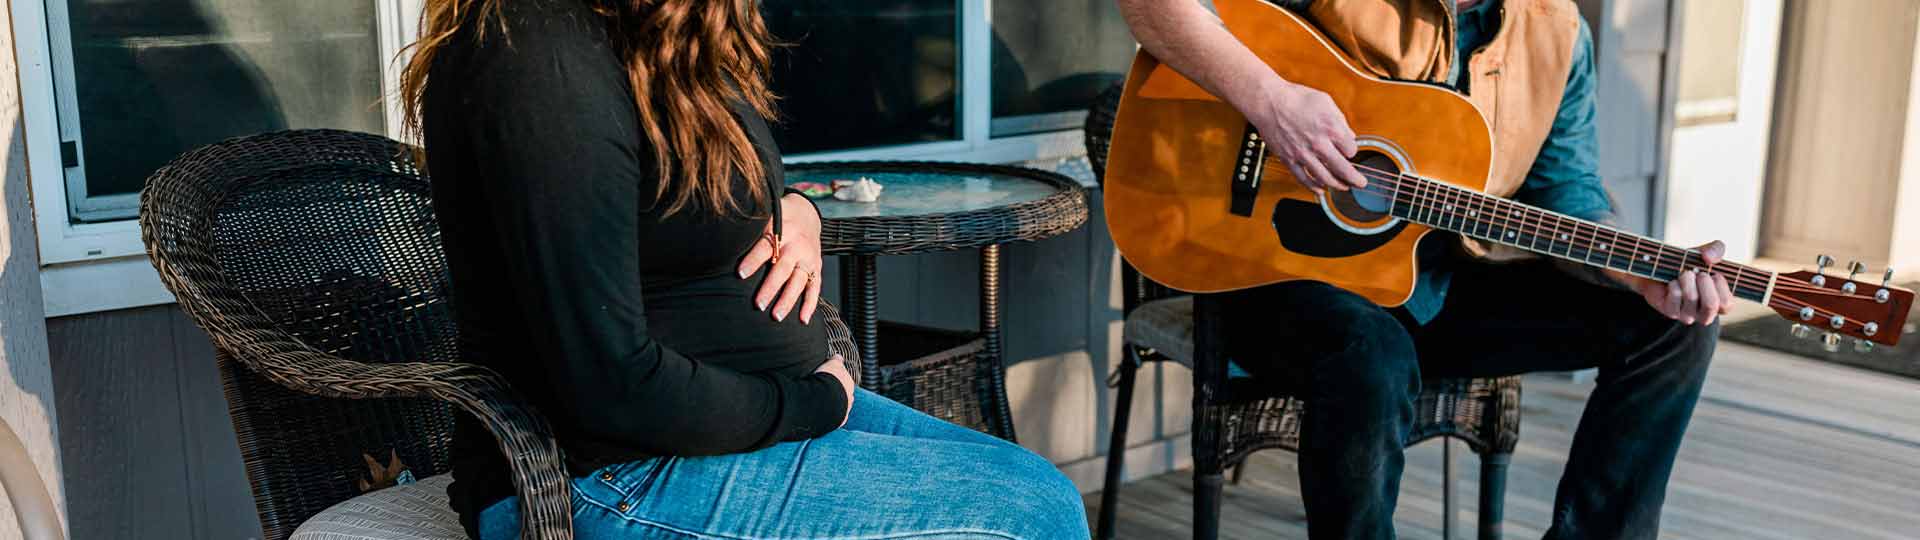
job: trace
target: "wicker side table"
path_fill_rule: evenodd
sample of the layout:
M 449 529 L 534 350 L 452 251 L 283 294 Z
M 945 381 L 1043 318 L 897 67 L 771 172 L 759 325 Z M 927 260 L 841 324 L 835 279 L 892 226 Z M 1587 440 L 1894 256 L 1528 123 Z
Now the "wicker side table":
M 1078 184 L 1059 174 L 1017 167 L 939 162 L 831 162 L 788 165 L 786 182 L 830 182 L 837 179 L 871 178 L 885 186 L 879 202 L 863 203 L 825 199 L 816 201 L 823 217 L 822 242 L 825 253 L 842 257 L 842 310 L 864 358 L 862 386 L 936 416 L 1013 441 L 1015 436 L 1005 388 L 1001 322 L 1001 244 L 1043 239 L 1074 230 L 1087 220 L 1086 194 Z M 877 256 L 979 248 L 980 252 L 980 321 L 976 332 L 957 332 L 889 324 L 883 338 L 878 317 Z

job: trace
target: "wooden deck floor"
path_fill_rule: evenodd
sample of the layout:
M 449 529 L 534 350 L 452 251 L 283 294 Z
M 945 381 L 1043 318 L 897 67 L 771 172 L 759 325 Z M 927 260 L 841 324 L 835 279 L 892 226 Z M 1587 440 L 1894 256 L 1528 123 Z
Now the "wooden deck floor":
M 1723 341 L 1668 492 L 1662 538 L 1821 539 L 1906 539 L 1920 537 L 1920 382 L 1821 363 Z M 1509 476 L 1505 529 L 1508 538 L 1539 538 L 1547 524 L 1550 503 L 1573 431 L 1591 385 L 1542 376 L 1529 378 L 1524 389 L 1522 438 Z M 1281 450 L 1254 455 L 1240 485 L 1227 487 L 1221 537 L 1241 539 L 1306 538 L 1294 456 Z M 1128 483 L 1121 494 L 1119 537 L 1131 539 L 1185 538 L 1190 536 L 1191 478 L 1188 469 Z M 1442 448 L 1437 440 L 1409 450 L 1396 522 L 1402 538 L 1440 538 Z M 1472 538 L 1477 492 L 1477 460 L 1464 446 L 1454 442 L 1459 502 L 1457 538 Z M 1097 511 L 1098 493 L 1086 497 L 1090 517 Z

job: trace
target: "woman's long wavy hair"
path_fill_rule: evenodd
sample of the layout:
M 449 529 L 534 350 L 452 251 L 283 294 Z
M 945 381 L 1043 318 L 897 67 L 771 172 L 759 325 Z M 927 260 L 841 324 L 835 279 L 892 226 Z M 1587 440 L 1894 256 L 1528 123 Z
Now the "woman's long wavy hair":
M 720 214 L 738 215 L 747 213 L 732 196 L 735 178 L 744 179 L 755 201 L 768 201 L 771 195 L 763 179 L 766 172 L 752 141 L 732 113 L 731 103 L 742 102 L 765 118 L 774 118 L 774 97 L 763 76 L 768 70 L 773 42 L 753 0 L 558 0 L 585 2 L 603 17 L 615 52 L 625 64 L 644 135 L 656 152 L 654 159 L 660 179 L 656 200 L 666 202 L 666 216 L 695 204 Z M 433 60 L 468 24 L 477 39 L 492 31 L 507 32 L 501 8 L 505 0 L 426 0 L 419 41 L 410 46 L 412 56 L 403 70 L 400 90 L 409 129 L 419 132 L 422 100 Z

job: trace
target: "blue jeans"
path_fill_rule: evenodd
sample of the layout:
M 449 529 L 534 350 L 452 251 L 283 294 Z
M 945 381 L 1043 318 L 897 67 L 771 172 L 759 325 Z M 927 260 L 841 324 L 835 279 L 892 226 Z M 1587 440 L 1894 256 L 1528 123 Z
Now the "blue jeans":
M 1078 489 L 1047 460 L 1015 444 L 939 420 L 873 393 L 859 389 L 845 427 L 813 440 L 783 443 L 750 453 L 704 457 L 665 457 L 614 465 L 573 481 L 574 529 L 578 539 L 872 540 L 891 539 L 1084 539 L 1090 537 Z M 515 539 L 520 526 L 515 497 L 486 508 L 479 518 L 481 540 Z
M 1310 538 L 1393 539 L 1392 517 L 1422 378 L 1488 377 L 1598 367 L 1598 378 L 1575 432 L 1544 536 L 1550 540 L 1657 538 L 1661 508 L 1676 457 L 1708 372 L 1719 327 L 1682 325 L 1651 310 L 1637 294 L 1583 282 L 1542 261 L 1506 264 L 1462 263 L 1440 314 L 1424 325 L 1413 323 L 1402 310 L 1386 310 L 1354 294 L 1321 283 L 1293 282 L 1223 295 L 1228 355 L 1254 376 L 1278 384 L 1311 403 L 1301 429 L 1299 472 Z

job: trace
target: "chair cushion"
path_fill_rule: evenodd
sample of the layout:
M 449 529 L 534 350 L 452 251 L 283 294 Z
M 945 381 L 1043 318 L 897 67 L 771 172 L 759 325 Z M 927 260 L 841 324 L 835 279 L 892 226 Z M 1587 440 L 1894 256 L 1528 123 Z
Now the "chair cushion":
M 451 475 L 442 474 L 411 483 L 373 491 L 334 505 L 307 520 L 290 536 L 290 540 L 463 540 L 467 539 L 456 512 L 451 508 L 446 489 L 451 480 Z
M 1140 347 L 1151 348 L 1167 358 L 1189 366 L 1193 365 L 1194 351 L 1194 333 L 1193 298 L 1185 295 L 1157 300 L 1140 305 L 1127 316 L 1123 329 L 1124 342 Z

